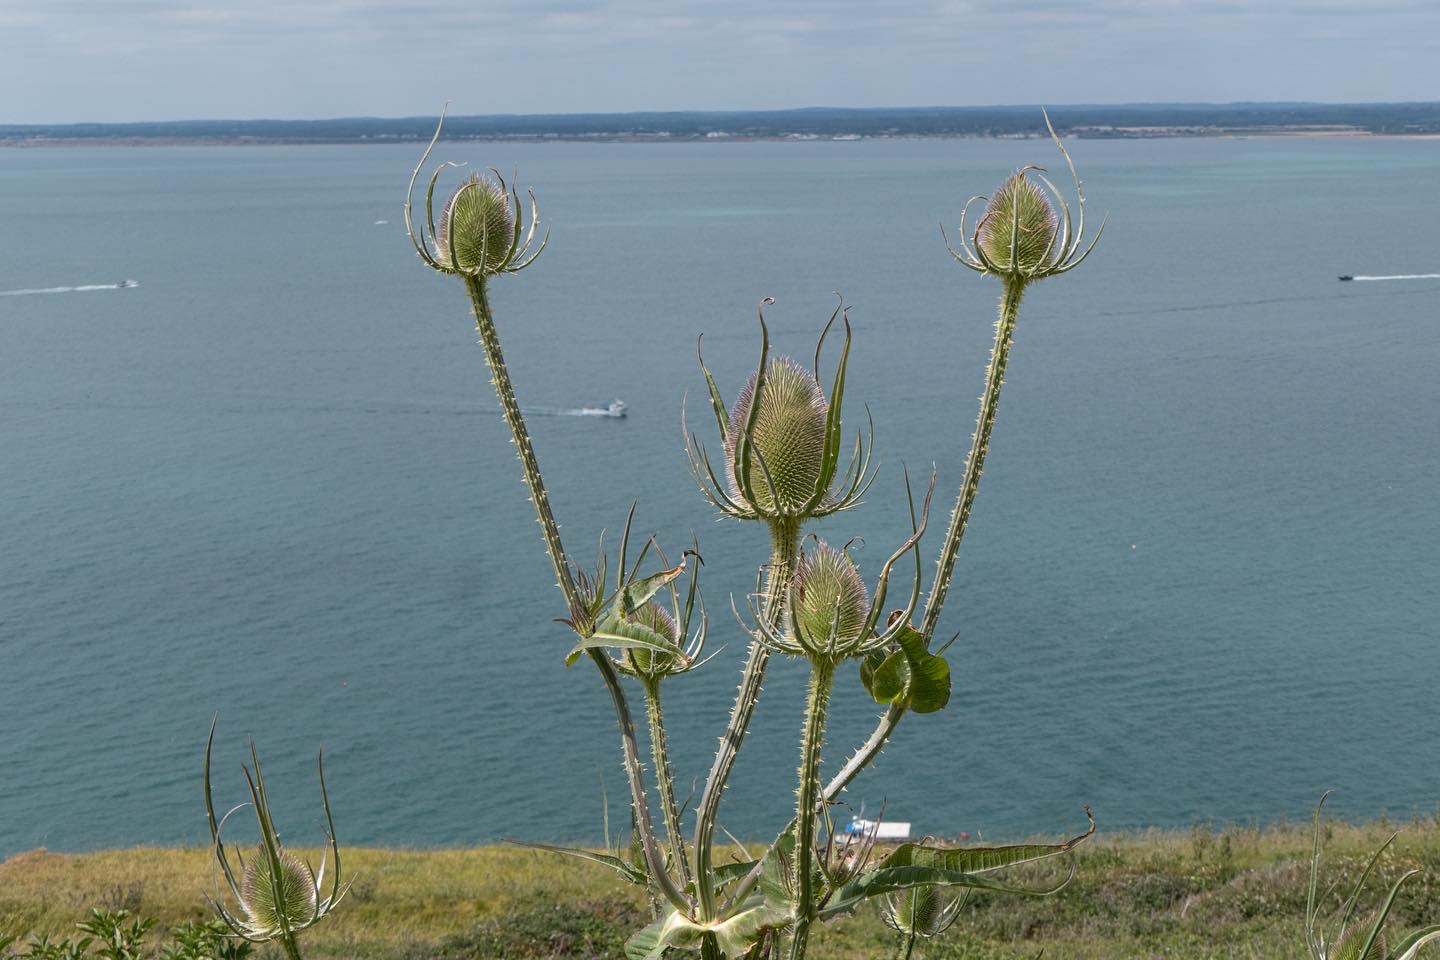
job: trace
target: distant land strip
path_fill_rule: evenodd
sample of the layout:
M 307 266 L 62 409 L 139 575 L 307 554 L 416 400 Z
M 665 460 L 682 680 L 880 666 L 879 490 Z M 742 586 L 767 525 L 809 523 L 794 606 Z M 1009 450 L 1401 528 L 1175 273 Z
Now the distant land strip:
M 1044 133 L 1038 105 L 978 107 L 812 108 L 771 111 L 640 112 L 632 113 L 451 116 L 445 125 L 446 140 L 679 142 L 745 140 L 831 140 L 975 137 L 1029 137 Z M 1440 102 L 1344 104 L 1269 102 L 1265 103 L 1190 104 L 1052 105 L 1048 111 L 1059 133 L 1086 138 L 1129 138 L 1247 136 L 1440 136 Z M 0 146 L 33 147 L 56 145 L 315 144 L 414 143 L 430 138 L 437 118 L 427 117 L 300 120 L 193 120 L 49 125 L 0 123 Z

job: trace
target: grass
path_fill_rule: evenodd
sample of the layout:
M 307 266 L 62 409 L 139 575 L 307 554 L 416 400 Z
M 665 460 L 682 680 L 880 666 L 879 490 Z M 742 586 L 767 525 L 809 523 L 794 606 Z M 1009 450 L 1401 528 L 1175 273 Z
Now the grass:
M 955 929 L 920 954 L 930 960 L 1029 960 L 1043 947 L 1047 960 L 1150 960 L 1277 960 L 1304 955 L 1300 931 L 1308 867 L 1309 825 L 1192 830 L 1097 838 L 1079 850 L 1076 881 L 1051 899 L 979 896 L 965 910 Z M 647 921 L 645 898 L 605 869 L 517 848 L 489 847 L 466 850 L 418 851 L 368 849 L 345 851 L 345 870 L 357 877 L 352 893 L 336 914 L 308 934 L 306 958 L 369 960 L 523 960 L 620 957 L 624 937 Z M 92 907 L 121 908 L 159 919 L 162 929 L 209 916 L 210 863 L 207 851 L 142 848 L 86 854 L 25 853 L 0 863 L 0 936 L 35 932 L 67 937 Z M 1386 885 L 1410 868 L 1423 870 L 1402 891 L 1393 917 L 1402 928 L 1440 919 L 1440 821 L 1407 823 L 1370 889 L 1372 906 Z M 819 932 L 810 952 L 823 960 L 870 960 L 888 956 L 894 938 L 872 908 Z M 1325 880 L 1357 877 L 1366 858 L 1394 829 L 1383 821 L 1362 826 L 1327 823 Z M 1030 874 L 1032 880 L 1062 875 L 1064 865 L 1048 865 Z M 1328 901 L 1337 907 L 1342 893 L 1332 892 Z

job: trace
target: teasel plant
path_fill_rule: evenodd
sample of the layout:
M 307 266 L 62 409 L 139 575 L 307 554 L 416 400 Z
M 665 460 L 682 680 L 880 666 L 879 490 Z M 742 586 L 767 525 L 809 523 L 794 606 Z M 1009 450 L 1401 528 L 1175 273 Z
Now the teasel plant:
M 875 481 L 873 423 L 847 441 L 842 419 L 853 330 L 843 298 L 821 330 L 810 366 L 772 354 L 764 298 L 758 312 L 760 346 L 758 367 L 729 406 L 696 348 L 720 443 L 714 459 L 681 412 L 686 452 L 702 496 L 725 517 L 765 526 L 771 549 L 751 595 L 732 607 L 748 640 L 739 686 L 717 752 L 693 808 L 688 842 L 682 825 L 690 804 L 677 802 L 660 697 L 662 682 L 704 666 L 709 625 L 697 584 L 702 561 L 694 541 L 671 563 L 652 537 L 630 558 L 634 505 L 625 523 L 613 576 L 602 540 L 593 572 L 581 570 L 569 560 L 505 360 L 487 286 L 493 279 L 529 268 L 546 246 L 533 193 L 523 205 L 517 187 L 494 170 L 462 180 L 436 215 L 435 191 L 450 162 L 435 165 L 425 184 L 422 219 L 415 192 L 443 129 L 444 113 L 411 178 L 405 204 L 406 230 L 423 264 L 463 281 L 488 365 L 567 613 L 558 619 L 578 637 L 565 663 L 586 657 L 596 666 L 615 710 L 632 817 L 630 854 L 522 843 L 600 864 L 647 890 L 656 917 L 625 945 L 629 960 L 698 951 L 704 960 L 805 957 L 813 925 L 848 914 L 869 900 L 981 890 L 1045 896 L 1069 882 L 1036 887 L 1001 879 L 1003 869 L 1066 854 L 1094 833 L 1095 823 L 1063 842 L 953 847 L 928 839 L 878 850 L 873 834 L 838 843 L 829 812 L 841 793 L 877 757 L 905 714 L 938 712 L 950 701 L 950 668 L 933 639 L 988 451 L 1022 296 L 1028 284 L 1075 269 L 1095 247 L 1085 240 L 1085 198 L 1068 153 L 1050 128 L 1074 182 L 1077 214 L 1039 168 L 1023 167 L 987 199 L 975 228 L 952 253 L 963 265 L 1002 280 L 1000 312 L 978 419 L 933 580 L 923 606 L 920 550 L 935 484 L 934 472 L 920 508 L 906 477 L 910 530 L 868 589 L 847 549 L 805 539 L 810 522 L 857 508 Z M 756 710 L 770 658 L 777 655 L 808 660 L 811 674 L 803 716 L 795 815 L 759 857 L 716 863 L 719 805 Z M 874 731 L 825 783 L 820 777 L 826 718 L 836 672 L 853 662 L 870 697 L 886 708 Z M 663 831 L 657 829 L 627 686 L 635 684 L 643 696 Z M 891 576 L 900 563 L 914 570 L 904 606 L 886 613 Z M 844 331 L 833 371 L 821 378 L 826 341 L 838 327 Z M 936 924 L 919 929 L 913 907 L 905 956 Z M 938 913 L 952 923 L 959 906 L 944 906 Z
M 1321 894 L 1319 887 L 1320 866 L 1322 858 L 1322 818 L 1324 806 L 1330 794 L 1328 790 L 1320 799 L 1313 816 L 1311 856 L 1304 933 L 1309 957 L 1313 960 L 1415 960 L 1424 944 L 1440 941 L 1440 924 L 1431 924 L 1414 931 L 1392 946 L 1385 927 L 1402 886 L 1421 872 L 1417 869 L 1407 870 L 1392 884 L 1380 906 L 1362 914 L 1360 905 L 1366 884 L 1380 859 L 1399 834 L 1392 834 L 1369 858 L 1353 888 L 1341 905 L 1338 916 L 1331 927 L 1322 915 L 1321 901 L 1329 898 L 1335 887 Z
M 325 782 L 323 750 L 317 762 L 328 845 L 317 869 L 281 844 L 271 813 L 267 790 L 254 741 L 250 742 L 251 765 L 242 766 L 251 799 L 235 806 L 218 818 L 213 798 L 211 767 L 216 721 L 212 721 L 204 755 L 204 795 L 214 861 L 216 891 L 210 901 L 232 936 L 253 943 L 277 942 L 289 960 L 301 960 L 297 936 L 329 915 L 347 894 L 351 882 L 342 882 L 340 858 Z M 228 848 L 222 836 L 229 817 L 248 807 L 256 818 L 260 838 L 257 849 L 248 860 L 237 850 Z M 327 866 L 331 873 L 327 887 Z

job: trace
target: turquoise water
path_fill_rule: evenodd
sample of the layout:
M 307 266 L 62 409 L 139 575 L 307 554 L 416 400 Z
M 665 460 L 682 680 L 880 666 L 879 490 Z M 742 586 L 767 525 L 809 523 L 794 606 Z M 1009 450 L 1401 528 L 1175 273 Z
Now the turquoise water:
M 422 268 L 404 238 L 400 204 L 413 147 L 8 150 L 0 155 L 0 292 L 138 281 L 138 287 L 0 297 L 0 852 L 201 841 L 200 764 L 207 723 L 220 712 L 218 800 L 239 800 L 246 735 L 256 736 L 287 839 L 320 835 L 313 753 L 323 743 L 342 843 L 424 845 L 600 836 L 602 778 L 623 823 L 614 715 L 591 668 L 564 669 L 562 614 L 458 283 Z M 1028 295 L 990 461 L 944 622 L 957 684 L 947 712 L 912 719 L 850 796 L 926 832 L 1005 836 L 1076 829 L 1087 801 L 1105 828 L 1304 816 L 1323 788 L 1338 788 L 1336 812 L 1355 817 L 1435 809 L 1440 601 L 1439 280 L 1337 284 L 1335 275 L 1434 273 L 1434 191 L 1440 144 L 1424 141 L 1170 141 L 1075 143 L 1093 206 L 1112 222 L 1092 262 Z M 678 414 L 684 394 L 706 436 L 695 335 L 728 396 L 754 366 L 756 301 L 769 294 L 776 347 L 808 358 L 837 288 L 856 306 L 849 410 L 873 412 L 882 474 L 863 510 L 821 524 L 830 539 L 864 536 L 870 576 L 904 532 L 899 468 L 939 466 L 944 514 L 953 495 L 983 373 L 998 285 L 950 263 L 935 226 L 1020 163 L 1056 160 L 1045 142 L 940 141 L 721 145 L 444 145 L 442 155 L 520 170 L 555 234 L 535 269 L 493 285 L 506 349 L 572 553 L 584 558 L 638 496 L 640 525 L 673 547 L 699 533 L 718 660 L 668 687 L 679 777 L 703 776 L 738 676 L 743 641 L 726 608 L 765 557 L 762 530 L 715 519 L 687 477 Z M 765 837 L 789 816 L 804 669 L 777 662 L 721 818 L 738 835 Z M 834 705 L 832 762 L 868 733 L 877 710 L 847 675 Z M 624 421 L 553 414 L 619 396 L 630 406 Z

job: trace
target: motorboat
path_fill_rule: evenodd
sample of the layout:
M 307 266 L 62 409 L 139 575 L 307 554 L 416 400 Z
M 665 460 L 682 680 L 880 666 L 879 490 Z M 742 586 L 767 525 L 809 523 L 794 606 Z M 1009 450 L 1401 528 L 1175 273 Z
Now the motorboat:
M 1351 275 L 1340 275 L 1338 278 L 1339 281 L 1351 281 L 1355 278 Z
M 576 411 L 577 415 L 617 418 L 625 418 L 626 414 L 626 405 L 623 400 L 617 398 L 605 406 L 589 406 L 583 407 Z

